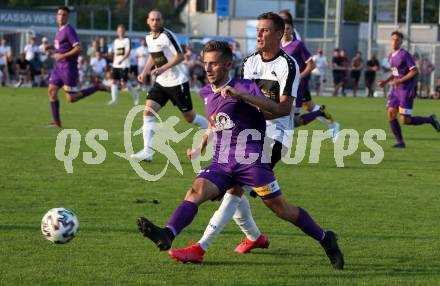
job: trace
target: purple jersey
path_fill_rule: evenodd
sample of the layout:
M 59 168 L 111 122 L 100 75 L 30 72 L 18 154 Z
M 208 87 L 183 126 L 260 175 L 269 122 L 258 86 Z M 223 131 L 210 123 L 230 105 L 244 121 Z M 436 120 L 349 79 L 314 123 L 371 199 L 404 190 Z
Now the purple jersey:
M 294 40 L 283 46 L 281 43 L 281 47 L 283 51 L 295 59 L 299 67 L 300 74 L 306 67 L 308 62 L 313 59 L 312 55 L 310 53 L 307 49 L 302 41 L 298 40 Z M 298 99 L 299 97 L 302 104 L 302 98 L 306 92 L 309 88 L 308 84 L 309 76 L 305 77 L 306 78 L 301 79 L 298 88 Z
M 220 92 L 213 92 L 211 85 L 208 85 L 201 89 L 200 94 L 205 104 L 206 113 L 210 122 L 211 126 L 216 133 L 216 142 L 213 162 L 226 163 L 231 167 L 237 165 L 236 155 L 236 151 L 244 151 L 246 159 L 250 153 L 258 153 L 258 162 L 260 162 L 265 134 L 266 122 L 262 113 L 255 107 L 237 99 L 227 98 L 222 97 Z M 264 95 L 253 81 L 241 79 L 232 79 L 228 85 L 248 94 L 264 97 Z M 259 138 L 253 138 L 249 135 L 244 137 L 244 132 L 240 137 L 239 135 L 242 131 L 252 129 L 258 131 L 260 135 Z
M 393 78 L 400 79 L 405 76 L 408 72 L 417 67 L 411 55 L 407 51 L 403 49 L 399 49 L 397 52 L 390 55 L 391 63 L 391 67 Z M 395 92 L 397 96 L 408 96 L 412 97 L 415 96 L 416 79 L 413 78 L 409 80 L 394 87 L 392 92 Z
M 76 46 L 80 44 L 79 39 L 75 30 L 70 24 L 66 24 L 66 25 L 60 28 L 55 37 L 55 52 L 59 54 L 63 54 L 71 50 Z M 75 56 L 64 58 L 58 61 L 57 64 L 72 63 L 77 64 L 78 55 Z

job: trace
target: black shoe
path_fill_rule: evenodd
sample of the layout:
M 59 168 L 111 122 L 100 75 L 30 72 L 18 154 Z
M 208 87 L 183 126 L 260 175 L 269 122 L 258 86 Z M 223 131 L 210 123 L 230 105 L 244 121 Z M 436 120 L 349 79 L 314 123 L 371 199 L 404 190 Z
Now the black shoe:
M 148 238 L 156 244 L 161 251 L 164 251 L 170 249 L 172 243 L 165 231 L 161 228 L 155 225 L 144 217 L 139 217 L 137 220 L 138 229 L 144 236 Z
M 340 249 L 337 242 L 337 237 L 335 233 L 331 231 L 327 231 L 326 230 L 324 239 L 320 242 L 321 245 L 324 249 L 333 267 L 336 269 L 342 270 L 344 267 L 344 261 L 343 254 Z
M 398 143 L 392 146 L 394 148 L 406 148 L 406 144 L 402 142 L 403 143 Z
M 436 115 L 431 115 L 432 123 L 431 123 L 433 127 L 438 131 L 436 132 L 440 132 L 440 123 L 436 117 Z

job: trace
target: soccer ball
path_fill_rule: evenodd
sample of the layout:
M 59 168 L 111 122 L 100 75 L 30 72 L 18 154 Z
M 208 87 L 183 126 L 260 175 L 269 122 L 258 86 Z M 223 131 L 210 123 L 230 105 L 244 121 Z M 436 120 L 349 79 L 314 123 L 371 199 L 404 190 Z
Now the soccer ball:
M 66 243 L 72 240 L 75 236 L 77 232 L 79 224 L 78 220 L 76 216 L 70 209 L 62 208 L 53 208 L 46 213 L 43 218 L 41 224 L 41 230 L 44 237 L 45 238 L 53 243 L 62 244 Z

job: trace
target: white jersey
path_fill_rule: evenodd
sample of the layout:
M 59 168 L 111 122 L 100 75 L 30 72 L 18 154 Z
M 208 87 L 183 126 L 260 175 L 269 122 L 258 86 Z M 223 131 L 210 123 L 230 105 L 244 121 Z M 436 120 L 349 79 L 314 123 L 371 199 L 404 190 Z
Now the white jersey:
M 115 68 L 128 68 L 130 67 L 130 63 L 129 56 L 120 63 L 119 62 L 125 57 L 123 56 L 129 55 L 130 51 L 130 42 L 129 38 L 125 38 L 121 39 L 118 38 L 114 40 L 113 47 L 112 51 L 114 55 L 113 59 L 113 63 L 112 67 Z
M 162 29 L 159 36 L 155 37 L 151 34 L 146 36 L 146 43 L 148 48 L 148 52 L 152 57 L 154 61 L 156 67 L 160 67 L 164 65 L 169 62 L 171 58 L 178 54 L 183 52 L 180 46 L 177 41 L 175 36 L 170 30 L 166 29 Z M 162 86 L 167 87 L 171 87 L 183 84 L 189 80 L 183 63 L 180 63 L 168 69 L 160 75 L 156 77 L 156 82 Z
M 39 52 L 39 48 L 30 44 L 29 44 L 25 46 L 24 51 L 25 55 L 25 59 L 28 61 L 32 61 L 37 53 Z
M 327 63 L 327 58 L 324 56 L 314 55 L 313 57 L 313 61 L 314 61 L 316 65 L 315 69 L 312 70 L 312 74 L 319 75 L 325 75 L 326 71 Z
M 281 96 L 291 96 L 296 98 L 300 79 L 299 67 L 296 61 L 291 57 L 281 50 L 279 54 L 274 58 L 267 61 L 262 59 L 261 53 L 255 53 L 243 60 L 243 78 L 255 81 L 265 96 L 279 104 Z M 267 126 L 266 131 L 266 136 L 279 142 L 283 142 L 284 131 L 293 129 L 294 125 L 293 114 L 293 104 L 292 106 L 292 115 L 289 115 L 266 121 Z M 290 142 L 284 142 L 286 145 Z

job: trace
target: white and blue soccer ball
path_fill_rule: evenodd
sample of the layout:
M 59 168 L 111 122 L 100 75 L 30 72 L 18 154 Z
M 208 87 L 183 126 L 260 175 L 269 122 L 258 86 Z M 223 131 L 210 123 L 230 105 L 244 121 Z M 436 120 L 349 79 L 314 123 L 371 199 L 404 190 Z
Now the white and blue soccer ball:
M 76 216 L 70 209 L 62 208 L 53 208 L 46 213 L 43 218 L 41 224 L 41 230 L 44 237 L 45 238 L 53 243 L 62 244 L 66 243 L 72 240 L 76 235 L 78 230 L 79 224 L 78 220 Z

